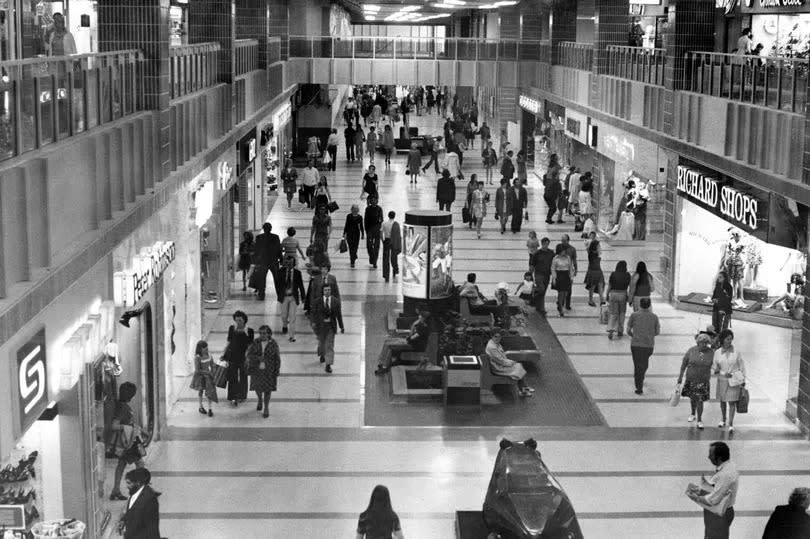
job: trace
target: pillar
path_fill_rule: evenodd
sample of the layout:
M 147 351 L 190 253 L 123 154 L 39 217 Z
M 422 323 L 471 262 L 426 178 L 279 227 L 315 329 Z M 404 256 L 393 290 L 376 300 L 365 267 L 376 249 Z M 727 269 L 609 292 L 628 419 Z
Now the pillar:
M 571 2 L 556 2 L 552 4 L 550 12 L 548 25 L 549 31 L 549 39 L 551 47 L 551 64 L 559 64 L 559 44 L 563 42 L 576 40 L 576 27 L 577 3 L 573 1 Z
M 258 39 L 258 69 L 265 69 L 267 65 L 266 56 L 268 30 L 267 13 L 267 5 L 266 0 L 236 0 L 235 9 L 236 26 L 235 27 L 235 39 Z
M 218 59 L 218 81 L 230 84 L 230 105 L 227 109 L 228 117 L 225 124 L 229 130 L 236 117 L 236 89 L 233 83 L 234 75 L 233 50 L 235 34 L 235 11 L 234 0 L 195 0 L 188 3 L 188 42 L 191 44 L 211 42 L 216 42 L 220 44 L 222 50 Z

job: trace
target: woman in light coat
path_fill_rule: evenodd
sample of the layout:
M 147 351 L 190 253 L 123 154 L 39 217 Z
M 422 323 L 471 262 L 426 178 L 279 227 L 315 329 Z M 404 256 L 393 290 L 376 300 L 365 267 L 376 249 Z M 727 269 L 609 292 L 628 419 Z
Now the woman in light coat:
M 532 397 L 535 390 L 527 385 L 525 379 L 526 371 L 520 363 L 508 358 L 501 344 L 503 334 L 501 329 L 495 329 L 492 333 L 491 338 L 486 345 L 485 352 L 488 356 L 492 372 L 498 375 L 510 378 L 517 381 L 520 397 Z
M 716 351 L 713 362 L 713 373 L 717 376 L 716 395 L 720 405 L 722 420 L 718 425 L 719 429 L 725 427 L 727 418 L 728 432 L 734 432 L 733 424 L 736 411 L 736 404 L 740 397 L 741 388 L 745 386 L 746 375 L 744 362 L 741 353 L 733 346 L 734 334 L 730 329 L 724 329 L 719 335 L 720 349 Z
M 481 237 L 481 228 L 483 220 L 487 213 L 488 193 L 485 192 L 483 182 L 479 181 L 477 185 L 477 189 L 472 193 L 470 207 L 471 218 L 475 220 L 476 225 L 477 237 L 479 240 Z
M 374 165 L 374 158 L 376 153 L 377 143 L 377 134 L 375 129 L 373 126 L 369 128 L 368 133 L 366 137 L 366 150 L 368 154 L 370 164 Z

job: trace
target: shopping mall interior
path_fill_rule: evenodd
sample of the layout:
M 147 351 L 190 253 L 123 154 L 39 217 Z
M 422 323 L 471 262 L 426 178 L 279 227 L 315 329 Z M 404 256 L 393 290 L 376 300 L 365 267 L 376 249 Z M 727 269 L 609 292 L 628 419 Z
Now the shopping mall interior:
M 806 313 L 810 206 L 810 3 L 785 0 L 463 0 L 358 2 L 347 0 L 4 0 L 0 10 L 0 538 L 416 538 L 420 539 L 809 538 L 810 529 L 810 313 Z

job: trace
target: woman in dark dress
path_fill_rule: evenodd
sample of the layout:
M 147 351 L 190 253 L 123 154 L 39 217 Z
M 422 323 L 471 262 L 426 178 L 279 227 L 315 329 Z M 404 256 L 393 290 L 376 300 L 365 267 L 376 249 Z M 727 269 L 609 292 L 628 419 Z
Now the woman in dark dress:
M 233 315 L 234 324 L 229 327 L 227 340 L 228 344 L 223 359 L 228 362 L 227 379 L 227 399 L 236 407 L 240 401 L 244 401 L 247 397 L 248 378 L 245 368 L 245 360 L 247 349 L 254 339 L 254 330 L 246 326 L 248 319 L 247 315 L 242 311 L 237 310 Z
M 283 190 L 286 195 L 288 206 L 288 208 L 291 208 L 291 203 L 294 195 L 297 191 L 297 171 L 292 164 L 292 160 L 286 159 L 285 166 L 280 175 L 282 182 Z
M 600 243 L 596 238 L 596 233 L 591 231 L 587 245 L 588 265 L 585 278 L 585 285 L 589 295 L 588 305 L 595 307 L 596 305 L 593 300 L 594 291 L 599 295 L 600 306 L 604 302 L 603 292 L 605 285 L 605 281 L 603 272 L 601 268 L 601 248 Z
M 393 510 L 388 488 L 382 485 L 377 485 L 373 490 L 368 507 L 359 517 L 356 539 L 404 539 L 398 515 Z
M 251 344 L 247 352 L 248 372 L 251 376 L 250 389 L 256 392 L 258 399 L 257 411 L 263 411 L 263 418 L 269 417 L 269 402 L 272 391 L 277 390 L 277 381 L 280 370 L 280 357 L 279 348 L 276 342 L 272 337 L 272 330 L 266 325 L 262 325 L 259 329 L 260 337 Z
M 314 201 L 315 201 L 313 206 L 317 213 L 317 208 L 321 205 L 325 207 L 329 204 L 331 196 L 329 191 L 326 177 L 322 176 L 316 188 L 314 195 Z
M 347 215 L 343 233 L 343 237 L 347 242 L 349 250 L 351 268 L 355 268 L 355 262 L 358 257 L 357 252 L 360 240 L 364 238 L 364 233 L 363 216 L 359 214 L 359 206 L 354 203 L 351 207 L 351 213 Z
M 717 332 L 728 329 L 730 325 L 732 310 L 733 289 L 731 284 L 725 271 L 719 271 L 711 298 L 713 306 L 712 311 L 712 324 Z
M 316 214 L 313 218 L 312 223 L 310 243 L 321 243 L 324 252 L 328 252 L 328 246 L 329 238 L 331 234 L 332 226 L 331 218 L 328 214 L 326 206 L 318 205 L 316 210 Z
M 364 193 L 367 195 L 366 200 L 373 198 L 379 199 L 378 186 L 379 182 L 375 167 L 374 165 L 370 165 L 367 172 L 366 172 L 363 177 L 361 197 Z
M 247 291 L 247 278 L 252 262 L 254 250 L 254 238 L 252 232 L 246 231 L 243 235 L 243 241 L 240 243 L 239 248 L 238 269 L 242 272 L 243 291 Z

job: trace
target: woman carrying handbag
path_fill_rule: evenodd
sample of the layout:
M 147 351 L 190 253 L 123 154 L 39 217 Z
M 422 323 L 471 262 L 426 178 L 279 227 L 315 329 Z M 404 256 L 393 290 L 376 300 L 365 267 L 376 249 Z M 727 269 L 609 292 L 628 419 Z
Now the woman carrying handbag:
M 713 366 L 713 373 L 717 376 L 716 395 L 720 405 L 722 420 L 718 425 L 719 429 L 728 426 L 728 432 L 734 432 L 733 424 L 737 408 L 737 404 L 744 389 L 746 376 L 744 363 L 741 353 L 733 346 L 734 334 L 730 329 L 724 329 L 719 335 L 720 348 L 715 354 Z

